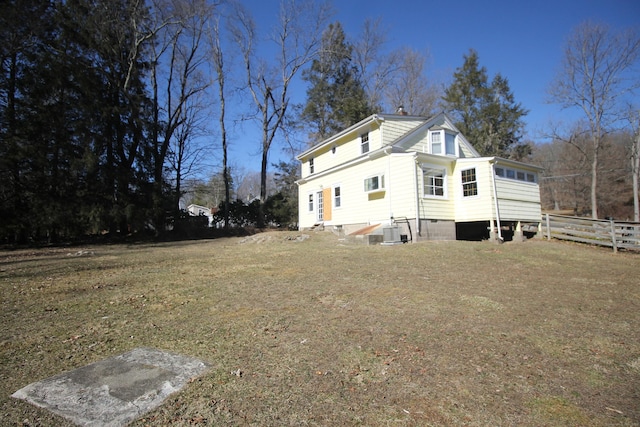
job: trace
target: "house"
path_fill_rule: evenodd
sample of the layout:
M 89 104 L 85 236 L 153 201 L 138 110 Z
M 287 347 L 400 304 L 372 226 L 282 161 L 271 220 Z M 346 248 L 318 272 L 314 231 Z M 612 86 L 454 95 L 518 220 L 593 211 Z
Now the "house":
M 217 208 L 210 208 L 203 206 L 195 204 L 191 204 L 186 208 L 190 216 L 206 216 L 208 219 L 207 225 L 211 227 L 213 220 L 213 215 L 217 212 Z
M 400 114 L 375 114 L 308 149 L 297 156 L 302 165 L 301 179 L 297 181 L 299 193 L 299 228 L 327 227 L 345 234 L 366 234 L 374 230 L 387 241 L 465 239 L 509 239 L 537 232 L 541 221 L 541 209 L 538 179 L 542 168 L 498 157 L 482 157 L 456 128 L 445 112 L 430 118 Z

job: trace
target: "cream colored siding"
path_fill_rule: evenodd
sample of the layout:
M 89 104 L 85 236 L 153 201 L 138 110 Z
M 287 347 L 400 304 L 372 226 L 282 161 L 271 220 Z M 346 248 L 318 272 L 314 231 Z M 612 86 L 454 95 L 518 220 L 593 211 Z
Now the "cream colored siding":
M 415 155 L 411 154 L 394 154 L 389 157 L 390 167 L 389 182 L 388 186 L 390 191 L 390 208 L 391 214 L 395 217 L 400 217 L 415 218 L 416 204 L 416 182 L 414 178 L 415 162 Z
M 332 210 L 331 221 L 325 221 L 327 225 L 337 225 L 359 223 L 380 223 L 389 219 L 388 176 L 387 155 L 377 159 L 364 161 L 355 165 L 315 179 L 311 178 L 305 183 L 301 185 L 299 190 L 300 198 L 299 206 L 300 210 L 300 227 L 311 227 L 316 222 L 314 213 L 308 213 L 308 192 L 318 192 L 325 188 L 332 187 L 339 183 L 341 191 L 341 206 Z M 365 178 L 376 175 L 385 175 L 385 189 L 381 191 L 366 193 L 364 187 Z
M 414 135 L 412 135 L 408 145 L 404 144 L 406 151 L 410 152 L 425 153 L 429 153 L 428 132 L 427 128 L 423 131 L 418 132 Z
M 501 220 L 530 221 L 539 222 L 541 219 L 541 212 L 539 188 L 538 184 L 524 182 L 496 177 L 496 188 L 499 204 L 499 211 Z
M 424 122 L 424 120 L 417 119 L 413 120 L 405 119 L 387 119 L 383 124 L 383 139 L 382 144 L 385 145 L 392 143 L 400 137 L 404 135 Z
M 474 157 L 474 155 L 468 147 L 464 144 L 458 144 L 459 148 L 459 157 L 462 158 L 470 158 Z
M 299 228 L 308 228 L 318 223 L 318 194 L 323 194 L 324 226 L 339 226 L 353 230 L 366 225 L 387 224 L 394 218 L 406 218 L 413 221 L 418 219 L 427 236 L 440 238 L 455 235 L 453 222 L 489 221 L 496 219 L 496 189 L 498 197 L 498 209 L 502 221 L 540 222 L 540 207 L 539 188 L 538 184 L 497 177 L 494 184 L 492 164 L 539 173 L 534 166 L 492 157 L 480 157 L 460 133 L 455 137 L 459 157 L 429 154 L 429 129 L 455 129 L 446 115 L 437 116 L 430 120 L 412 116 L 383 115 L 370 118 L 306 151 L 298 157 L 302 164 L 302 177 L 299 181 Z M 446 169 L 446 193 L 444 197 L 424 195 L 423 164 L 425 168 Z M 463 197 L 461 172 L 475 167 L 478 195 Z M 369 192 L 365 191 L 365 179 L 384 176 L 384 188 Z M 361 151 L 361 135 L 368 132 L 369 151 L 364 155 Z M 340 206 L 335 206 L 335 186 L 340 186 Z M 309 195 L 313 195 L 313 209 L 309 211 Z M 309 161 L 313 157 L 314 172 L 310 174 Z
M 424 186 L 423 171 L 422 167 L 418 167 L 416 177 L 418 185 L 418 197 L 420 214 L 418 218 L 429 219 L 440 219 L 453 220 L 455 217 L 455 180 L 453 174 L 453 169 L 452 165 L 439 165 L 434 163 L 422 162 L 420 163 L 426 167 L 441 168 L 446 169 L 446 198 L 434 197 L 424 197 Z
M 314 158 L 314 175 L 323 172 L 361 156 L 361 139 L 360 135 L 367 132 L 365 131 L 359 132 L 354 132 L 344 136 L 339 139 L 319 148 L 304 159 L 302 163 L 302 178 L 306 178 L 310 176 L 309 159 Z M 369 131 L 369 152 L 373 151 L 381 147 L 381 131 L 377 128 L 371 128 Z

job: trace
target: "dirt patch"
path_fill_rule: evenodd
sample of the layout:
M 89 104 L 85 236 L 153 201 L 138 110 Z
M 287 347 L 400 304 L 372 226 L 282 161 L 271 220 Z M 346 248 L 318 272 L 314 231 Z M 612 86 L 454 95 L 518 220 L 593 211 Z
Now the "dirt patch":
M 194 242 L 82 248 L 83 256 L 67 256 L 68 251 L 0 252 L 1 321 L 4 327 L 0 333 L 0 409 L 4 422 L 11 425 L 71 425 L 64 419 L 8 396 L 26 384 L 140 347 L 160 348 L 216 362 L 216 366 L 132 425 L 330 425 L 603 426 L 640 426 L 640 336 L 639 256 L 586 246 L 544 241 L 497 245 L 486 242 L 427 242 L 387 247 L 347 244 L 330 233 L 311 232 L 303 242 L 295 239 L 303 233 L 274 232 L 251 241 L 238 238 Z

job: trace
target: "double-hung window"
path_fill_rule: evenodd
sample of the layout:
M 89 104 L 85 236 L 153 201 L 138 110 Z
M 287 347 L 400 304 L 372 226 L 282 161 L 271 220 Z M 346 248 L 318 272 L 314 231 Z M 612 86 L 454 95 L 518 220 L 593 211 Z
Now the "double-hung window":
M 463 195 L 465 197 L 475 196 L 478 194 L 478 190 L 476 172 L 476 168 L 471 169 L 463 170 L 461 172 Z
M 423 167 L 423 193 L 425 197 L 446 197 L 446 170 L 441 168 Z
M 314 158 L 310 158 L 309 161 L 309 170 L 310 174 L 313 174 L 314 172 Z
M 455 135 L 447 132 L 445 132 L 445 151 L 446 155 L 456 156 L 456 145 L 455 141 L 456 137 Z
M 334 206 L 335 208 L 339 208 L 341 205 L 341 187 L 339 186 L 335 186 L 334 189 Z
M 368 152 L 369 152 L 369 134 L 367 133 L 365 133 L 361 135 L 361 153 L 364 154 Z
M 431 153 L 434 154 L 442 154 L 442 132 L 438 131 L 439 132 L 432 132 L 431 135 Z
M 313 212 L 314 210 L 314 199 L 313 194 L 309 194 L 308 197 L 308 210 L 309 212 Z

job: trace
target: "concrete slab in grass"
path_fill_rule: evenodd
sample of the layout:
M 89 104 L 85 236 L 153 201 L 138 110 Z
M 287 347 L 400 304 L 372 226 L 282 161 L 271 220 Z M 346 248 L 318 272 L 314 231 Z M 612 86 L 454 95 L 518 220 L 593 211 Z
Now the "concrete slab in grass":
M 100 426 L 119 427 L 125 425 L 157 407 L 171 394 L 179 390 L 192 378 L 203 374 L 209 367 L 206 363 L 196 359 L 148 348 L 138 348 L 126 353 L 103 360 L 29 385 L 15 392 L 12 397 L 25 400 L 32 404 L 46 409 L 68 419 L 81 426 Z

